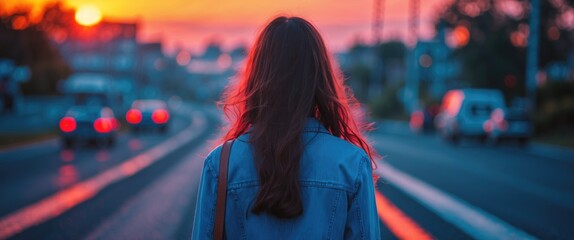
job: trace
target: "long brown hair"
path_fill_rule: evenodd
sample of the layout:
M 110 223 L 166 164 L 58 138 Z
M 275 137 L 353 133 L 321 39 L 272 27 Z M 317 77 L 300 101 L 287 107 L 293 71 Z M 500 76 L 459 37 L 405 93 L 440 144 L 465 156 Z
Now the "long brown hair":
M 359 119 L 360 108 L 352 93 L 344 84 L 342 75 L 332 62 L 320 34 L 312 24 L 302 18 L 280 16 L 271 21 L 260 33 L 248 57 L 244 72 L 240 73 L 235 84 L 230 84 L 224 93 L 223 100 L 219 103 L 230 120 L 229 128 L 221 141 L 234 139 L 249 131 L 249 140 L 253 148 L 256 168 L 258 172 L 260 185 L 252 210 L 256 214 L 266 212 L 279 218 L 293 218 L 302 214 L 303 210 L 300 193 L 299 174 L 300 158 L 304 149 L 301 134 L 308 118 L 313 117 L 320 121 L 332 135 L 342 138 L 363 149 L 372 159 L 376 154 L 361 132 L 371 127 Z

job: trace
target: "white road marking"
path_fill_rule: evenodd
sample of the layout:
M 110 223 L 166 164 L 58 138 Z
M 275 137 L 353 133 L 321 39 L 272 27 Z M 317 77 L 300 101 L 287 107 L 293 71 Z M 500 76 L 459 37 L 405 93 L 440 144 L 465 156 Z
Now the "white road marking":
M 117 239 L 119 240 L 128 238 L 133 239 L 147 239 L 151 237 L 158 239 L 175 239 L 182 236 L 177 236 L 178 230 L 184 219 L 194 213 L 187 211 L 190 203 L 196 199 L 189 199 L 192 194 L 199 186 L 200 177 L 205 157 L 210 151 L 210 144 L 207 140 L 183 158 L 184 160 L 164 174 L 130 200 L 121 206 L 121 211 L 117 211 L 103 221 L 104 222 L 89 234 L 87 234 L 86 240 L 96 240 L 101 239 L 112 240 Z
M 97 195 L 97 193 L 112 184 L 127 178 L 160 160 L 168 154 L 194 139 L 202 132 L 198 129 L 204 128 L 206 123 L 205 116 L 199 112 L 192 112 L 192 124 L 178 134 L 156 146 L 142 153 L 127 160 L 119 165 L 105 171 L 91 178 L 75 184 L 46 198 L 17 211 L 1 219 L 0 220 L 0 239 L 6 239 L 31 227 L 53 218 L 69 210 L 75 206 Z
M 398 170 L 387 164 L 380 163 L 375 171 L 378 175 L 398 188 L 421 204 L 441 217 L 448 222 L 459 228 L 470 236 L 476 239 L 536 239 L 536 238 L 492 215 L 479 208 L 468 203 L 454 196 L 448 194 L 437 189 L 432 186 L 421 181 Z

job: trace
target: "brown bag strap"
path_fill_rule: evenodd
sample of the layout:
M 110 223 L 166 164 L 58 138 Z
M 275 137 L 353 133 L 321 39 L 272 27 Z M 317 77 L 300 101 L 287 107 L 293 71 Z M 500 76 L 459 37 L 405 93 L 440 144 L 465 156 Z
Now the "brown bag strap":
M 216 214 L 214 230 L 214 240 L 223 240 L 224 232 L 224 225 L 226 205 L 227 182 L 228 172 L 228 166 L 231 147 L 233 143 L 233 140 L 227 140 L 223 145 L 220 157 L 219 175 L 218 182 L 218 186 L 216 206 Z

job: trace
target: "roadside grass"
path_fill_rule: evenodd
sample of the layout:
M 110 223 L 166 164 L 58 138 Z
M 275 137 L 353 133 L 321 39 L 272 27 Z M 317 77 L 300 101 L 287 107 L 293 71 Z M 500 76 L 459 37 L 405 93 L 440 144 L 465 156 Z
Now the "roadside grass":
M 562 133 L 556 133 L 548 135 L 541 136 L 537 136 L 533 138 L 534 141 L 546 144 L 552 145 L 556 145 L 570 148 L 574 148 L 574 132 L 564 132 Z
M 54 130 L 49 131 L 34 133 L 0 133 L 0 150 L 21 146 L 46 140 L 55 138 L 58 136 L 58 132 Z

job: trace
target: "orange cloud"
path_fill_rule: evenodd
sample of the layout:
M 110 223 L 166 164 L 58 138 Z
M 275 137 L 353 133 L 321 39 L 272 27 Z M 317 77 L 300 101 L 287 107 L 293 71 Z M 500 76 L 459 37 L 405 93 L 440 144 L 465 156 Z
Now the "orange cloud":
M 137 20 L 143 24 L 140 30 L 140 39 L 147 41 L 161 39 L 167 43 L 169 50 L 179 47 L 195 49 L 199 49 L 205 40 L 216 36 L 224 41 L 229 46 L 243 42 L 250 42 L 258 28 L 274 16 L 281 14 L 301 16 L 314 22 L 325 35 L 327 43 L 337 50 L 347 47 L 357 36 L 368 40 L 371 36 L 371 27 L 373 0 L 292 0 L 288 1 L 246 0 L 242 1 L 232 0 L 207 1 L 201 0 L 192 1 L 186 0 L 141 0 L 137 1 L 119 0 L 64 0 L 65 4 L 74 8 L 88 4 L 96 6 L 102 11 L 104 18 L 130 21 Z M 384 37 L 394 36 L 404 38 L 407 33 L 409 6 L 409 1 L 403 0 L 386 0 L 385 11 Z M 424 37 L 432 37 L 432 15 L 436 12 L 437 6 L 447 0 L 429 0 L 421 2 L 421 31 Z M 31 4 L 38 8 L 46 3 L 53 2 L 53 0 L 4 0 L 9 5 L 15 5 L 22 2 Z

